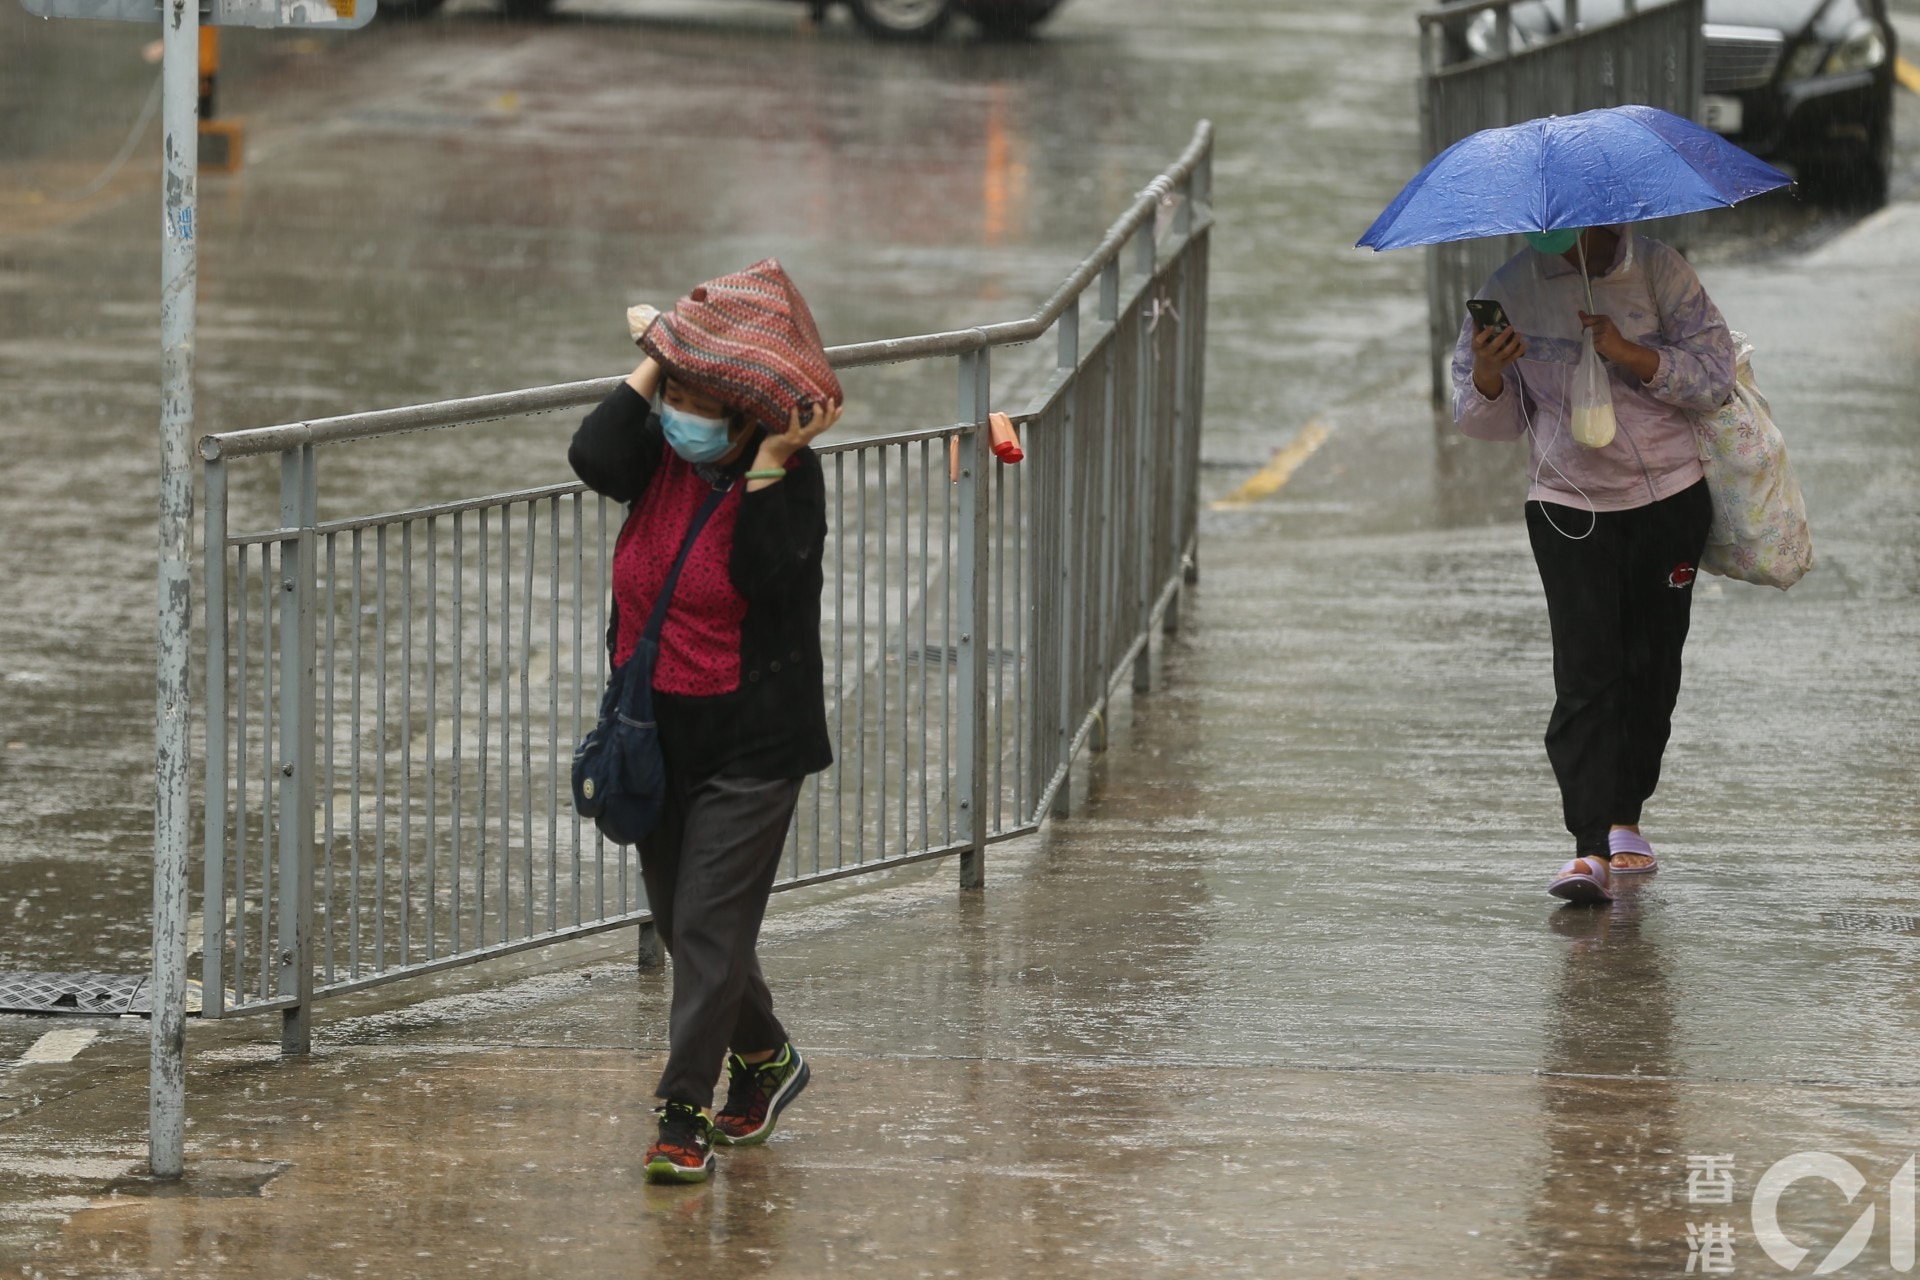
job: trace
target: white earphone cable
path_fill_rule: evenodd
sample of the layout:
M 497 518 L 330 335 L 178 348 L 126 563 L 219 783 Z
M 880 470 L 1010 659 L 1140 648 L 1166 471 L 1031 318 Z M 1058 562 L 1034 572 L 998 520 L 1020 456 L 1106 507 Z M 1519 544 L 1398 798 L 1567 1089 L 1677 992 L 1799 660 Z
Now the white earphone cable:
M 1585 504 L 1590 516 L 1589 530 L 1576 535 L 1567 533 L 1553 518 L 1550 508 L 1553 504 L 1541 502 L 1542 514 L 1554 531 L 1569 540 L 1578 541 L 1592 536 L 1597 528 L 1597 509 L 1589 495 L 1550 459 L 1551 437 L 1545 446 L 1539 440 L 1527 409 L 1527 398 L 1523 378 L 1516 360 L 1515 367 L 1516 392 L 1526 433 L 1540 457 L 1533 476 L 1533 485 L 1537 487 L 1544 469 L 1550 467 L 1558 477 L 1577 493 Z

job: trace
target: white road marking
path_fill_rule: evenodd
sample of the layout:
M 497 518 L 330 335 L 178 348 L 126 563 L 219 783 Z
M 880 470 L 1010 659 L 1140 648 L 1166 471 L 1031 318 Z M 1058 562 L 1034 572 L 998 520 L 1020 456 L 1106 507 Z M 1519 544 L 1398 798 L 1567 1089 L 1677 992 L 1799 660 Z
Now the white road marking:
M 99 1031 L 87 1029 L 62 1029 L 45 1033 L 19 1058 L 20 1065 L 62 1063 L 70 1061 L 98 1037 Z

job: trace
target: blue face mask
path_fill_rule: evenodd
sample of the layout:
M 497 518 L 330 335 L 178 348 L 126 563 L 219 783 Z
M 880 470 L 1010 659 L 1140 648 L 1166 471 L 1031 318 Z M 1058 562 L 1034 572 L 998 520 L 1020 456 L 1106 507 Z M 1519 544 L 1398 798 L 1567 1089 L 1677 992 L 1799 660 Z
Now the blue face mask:
M 664 403 L 658 408 L 664 434 L 668 445 L 683 459 L 691 464 L 712 463 L 725 455 L 732 446 L 727 420 L 701 417 L 681 412 Z
M 1562 255 L 1574 246 L 1584 228 L 1564 228 L 1545 232 L 1524 232 L 1523 237 L 1530 246 L 1539 252 L 1552 255 Z

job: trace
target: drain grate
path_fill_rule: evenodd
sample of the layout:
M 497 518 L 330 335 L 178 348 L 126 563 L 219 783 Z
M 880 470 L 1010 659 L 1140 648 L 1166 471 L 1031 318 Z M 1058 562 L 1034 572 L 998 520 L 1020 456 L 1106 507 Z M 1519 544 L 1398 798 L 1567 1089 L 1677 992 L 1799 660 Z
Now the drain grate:
M 1821 913 L 1822 922 L 1832 927 L 1855 932 L 1895 933 L 1920 933 L 1920 917 L 1908 914 L 1842 911 Z
M 96 973 L 0 972 L 0 1012 L 95 1016 L 150 1015 L 151 1009 L 147 976 Z M 189 981 L 186 1001 L 188 1013 L 201 1012 L 201 984 Z

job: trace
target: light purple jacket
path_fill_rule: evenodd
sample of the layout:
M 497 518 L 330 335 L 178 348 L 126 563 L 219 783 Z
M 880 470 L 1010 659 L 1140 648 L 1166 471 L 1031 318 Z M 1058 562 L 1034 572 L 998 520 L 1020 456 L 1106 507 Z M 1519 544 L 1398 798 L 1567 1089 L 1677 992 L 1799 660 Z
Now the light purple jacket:
M 1703 477 L 1688 410 L 1711 411 L 1725 401 L 1734 387 L 1735 350 L 1727 325 L 1688 264 L 1674 249 L 1621 226 L 1619 247 L 1610 270 L 1592 281 L 1592 309 L 1578 271 L 1560 257 L 1525 249 L 1496 271 L 1479 296 L 1498 300 L 1527 344 L 1527 355 L 1506 370 L 1501 396 L 1487 400 L 1472 383 L 1472 321 L 1464 322 L 1453 358 L 1454 418 L 1464 435 L 1502 442 L 1520 437 L 1531 420 L 1530 499 L 1606 511 L 1643 506 L 1682 491 Z M 1575 443 L 1569 431 L 1569 393 L 1580 352 L 1580 310 L 1609 315 L 1626 338 L 1659 352 L 1659 372 L 1645 385 L 1623 367 L 1607 365 L 1618 430 L 1611 444 L 1596 450 Z

